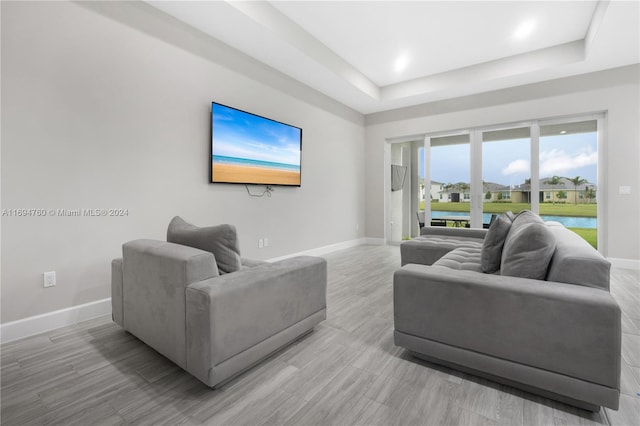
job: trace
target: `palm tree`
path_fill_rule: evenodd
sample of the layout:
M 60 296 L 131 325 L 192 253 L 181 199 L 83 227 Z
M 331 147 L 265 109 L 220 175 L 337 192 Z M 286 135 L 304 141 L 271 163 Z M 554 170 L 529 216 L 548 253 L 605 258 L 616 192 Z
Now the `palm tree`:
M 528 203 L 531 203 L 531 178 L 527 178 L 524 182 L 524 185 L 527 190 L 528 197 Z
M 574 177 L 576 178 L 570 179 L 568 180 L 573 183 L 575 191 L 574 199 L 575 203 L 576 205 L 577 203 L 578 195 L 577 191 L 577 187 L 588 182 L 587 179 L 582 178 L 579 176 Z
M 562 179 L 558 176 L 555 175 L 550 178 L 544 181 L 545 184 L 551 185 L 552 189 L 552 203 L 555 204 L 555 187 L 560 184 L 564 185 L 561 180 Z
M 585 190 L 585 198 L 587 198 L 589 204 L 594 199 L 596 198 L 596 194 L 595 190 L 591 187 L 587 186 Z
M 456 185 L 462 196 L 462 197 L 464 201 L 464 194 L 468 191 L 470 187 L 467 183 L 461 182 L 457 184 Z

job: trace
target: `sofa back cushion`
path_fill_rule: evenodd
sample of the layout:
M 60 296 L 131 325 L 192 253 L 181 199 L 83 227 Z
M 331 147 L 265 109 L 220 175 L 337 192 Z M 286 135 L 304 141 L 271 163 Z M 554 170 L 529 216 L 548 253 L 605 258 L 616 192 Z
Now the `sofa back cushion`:
M 547 275 L 548 267 L 555 250 L 556 244 L 555 238 L 540 217 L 530 211 L 526 210 L 518 214 L 514 220 L 508 234 L 503 247 L 500 273 L 502 275 L 544 280 Z
M 480 260 L 482 272 L 487 273 L 494 273 L 500 269 L 502 254 L 504 243 L 511 227 L 514 217 L 513 212 L 509 211 L 493 220 L 483 241 Z
M 242 265 L 241 260 L 239 246 L 236 233 L 236 228 L 232 225 L 225 224 L 221 225 L 206 227 L 198 227 L 184 221 L 181 217 L 177 216 L 173 218 L 168 227 L 167 234 L 167 241 L 192 247 L 207 251 L 214 255 L 218 269 L 221 274 L 234 272 L 240 270 Z

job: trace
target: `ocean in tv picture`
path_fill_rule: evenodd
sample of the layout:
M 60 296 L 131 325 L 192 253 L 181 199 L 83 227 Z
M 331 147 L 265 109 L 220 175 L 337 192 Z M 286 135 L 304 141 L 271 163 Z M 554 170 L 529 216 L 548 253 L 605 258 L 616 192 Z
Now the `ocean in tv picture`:
M 214 164 L 224 164 L 233 165 L 265 168 L 282 170 L 300 172 L 300 166 L 296 165 L 264 161 L 233 157 L 221 156 L 217 155 L 213 155 L 212 160 Z

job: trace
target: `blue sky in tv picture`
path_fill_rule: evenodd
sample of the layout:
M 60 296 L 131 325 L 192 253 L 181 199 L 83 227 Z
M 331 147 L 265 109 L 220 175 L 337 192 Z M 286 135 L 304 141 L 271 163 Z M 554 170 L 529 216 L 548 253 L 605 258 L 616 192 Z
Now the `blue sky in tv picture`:
M 247 166 L 259 166 L 292 170 L 300 170 L 301 134 L 301 129 L 219 104 L 212 103 L 212 151 L 214 162 L 218 163 L 235 164 Z

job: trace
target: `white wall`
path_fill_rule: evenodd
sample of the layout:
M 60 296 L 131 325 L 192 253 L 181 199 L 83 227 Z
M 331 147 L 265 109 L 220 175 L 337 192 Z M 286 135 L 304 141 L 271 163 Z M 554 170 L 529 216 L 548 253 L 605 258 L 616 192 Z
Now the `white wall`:
M 496 124 L 606 111 L 608 116 L 607 159 L 599 170 L 606 172 L 604 189 L 606 193 L 605 215 L 607 234 L 608 257 L 635 260 L 640 259 L 640 175 L 638 166 L 640 159 L 640 77 L 639 65 L 635 65 L 576 77 L 556 80 L 396 110 L 368 115 L 365 119 L 366 190 L 367 232 L 368 237 L 384 238 L 384 146 L 386 140 L 427 133 L 485 126 Z M 629 195 L 619 195 L 619 186 L 631 186 L 633 192 Z
M 412 145 L 409 141 L 405 143 L 396 143 L 391 146 L 391 164 L 407 167 L 404 182 L 402 190 L 390 191 L 390 200 L 391 220 L 394 224 L 390 227 L 391 231 L 391 236 L 390 240 L 397 243 L 402 241 L 403 238 L 411 235 L 412 217 L 415 217 L 415 213 L 412 213 L 412 179 L 413 173 Z
M 408 146 L 402 148 L 402 164 L 407 167 L 404 186 L 402 192 L 402 238 L 411 238 L 412 211 L 413 185 L 412 184 L 414 170 L 412 166 L 412 144 L 408 142 Z
M 390 206 L 391 216 L 390 220 L 393 224 L 390 226 L 391 234 L 391 240 L 396 242 L 401 241 L 402 237 L 403 209 L 403 197 L 404 189 L 402 190 L 392 191 L 390 194 Z M 402 149 L 405 144 L 395 144 L 391 146 L 391 165 L 403 165 L 402 160 Z
M 82 209 L 87 208 L 128 208 L 127 217 L 2 217 L 2 323 L 110 297 L 110 259 L 120 256 L 122 242 L 138 238 L 164 239 L 168 222 L 176 214 L 198 225 L 235 223 L 239 233 L 241 250 L 246 257 L 266 259 L 364 237 L 364 129 L 361 115 L 141 3 L 2 2 L 2 208 Z M 272 198 L 250 198 L 242 185 L 208 184 L 209 140 L 209 112 L 211 100 L 303 127 L 302 188 L 276 188 Z M 43 289 L 42 272 L 57 270 L 57 287 Z M 257 239 L 268 236 L 270 247 L 258 250 Z
M 411 144 L 411 186 L 409 198 L 410 198 L 409 225 L 409 230 L 407 234 L 413 238 L 420 235 L 420 229 L 417 216 L 417 213 L 420 209 L 420 190 L 419 179 L 420 181 L 419 172 L 419 148 L 424 146 L 424 141 L 413 141 Z

